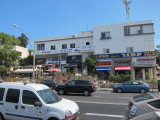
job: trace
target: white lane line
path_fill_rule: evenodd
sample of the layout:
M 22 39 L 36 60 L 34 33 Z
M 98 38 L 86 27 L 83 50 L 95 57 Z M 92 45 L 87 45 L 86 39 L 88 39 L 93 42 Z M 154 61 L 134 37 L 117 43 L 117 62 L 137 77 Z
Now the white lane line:
M 117 97 L 119 98 L 126 99 L 130 99 L 132 97 Z
M 112 103 L 100 102 L 96 102 L 84 101 L 76 101 L 74 102 L 81 103 L 85 103 L 96 104 L 100 104 L 113 105 L 127 105 L 129 104 L 121 103 Z
M 94 96 L 92 97 L 96 97 L 99 98 L 103 96 Z
M 125 116 L 120 115 L 116 115 L 104 114 L 92 113 L 85 113 L 85 115 L 97 116 L 106 117 L 114 117 L 123 118 Z

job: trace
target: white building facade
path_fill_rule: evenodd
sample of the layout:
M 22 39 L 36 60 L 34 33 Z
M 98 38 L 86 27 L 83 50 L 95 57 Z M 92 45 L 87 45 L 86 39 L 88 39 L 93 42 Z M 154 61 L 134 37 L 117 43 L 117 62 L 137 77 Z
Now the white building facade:
M 86 66 L 83 64 L 86 58 L 90 55 L 94 54 L 99 62 L 96 67 L 99 77 L 99 79 L 103 79 L 107 80 L 110 76 L 120 74 L 131 74 L 134 80 L 145 80 L 148 73 L 150 78 L 156 78 L 156 64 L 154 44 L 154 31 L 153 22 L 149 20 L 150 21 L 145 21 L 131 22 L 115 24 L 97 26 L 93 27 L 93 31 L 82 32 L 82 34 L 46 38 L 39 39 L 35 41 L 36 59 L 36 65 L 42 64 L 46 65 L 53 64 L 59 64 L 60 68 L 64 70 L 64 71 L 69 68 L 73 70 L 74 67 L 77 67 L 80 72 L 86 73 Z

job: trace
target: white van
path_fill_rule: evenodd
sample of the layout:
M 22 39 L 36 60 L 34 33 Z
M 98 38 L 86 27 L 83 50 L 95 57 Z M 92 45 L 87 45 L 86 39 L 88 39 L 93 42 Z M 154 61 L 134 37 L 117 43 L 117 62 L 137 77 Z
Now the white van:
M 28 83 L 8 82 L 3 82 L 5 83 L 0 83 L 0 120 L 50 120 L 79 120 L 80 112 L 79 114 L 79 109 L 78 105 L 74 102 L 66 99 L 61 98 L 56 94 L 48 87 L 46 85 L 33 83 Z

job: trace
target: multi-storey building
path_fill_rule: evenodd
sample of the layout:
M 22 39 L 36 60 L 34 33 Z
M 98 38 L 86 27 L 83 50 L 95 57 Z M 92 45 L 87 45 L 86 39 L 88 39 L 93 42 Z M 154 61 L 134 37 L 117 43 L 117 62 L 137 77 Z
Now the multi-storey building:
M 83 64 L 85 60 L 89 55 L 94 54 L 99 61 L 96 67 L 98 74 L 100 79 L 108 79 L 108 77 L 112 75 L 123 74 L 131 74 L 134 79 L 138 79 L 145 80 L 148 73 L 150 78 L 156 78 L 156 64 L 154 44 L 154 29 L 152 21 L 148 20 L 150 21 L 145 21 L 131 22 L 115 24 L 97 26 L 93 27 L 93 31 L 87 31 L 80 34 L 63 36 L 46 38 L 35 40 L 36 60 L 36 65 L 42 65 L 59 64 L 61 69 L 64 71 L 67 70 L 73 70 L 74 67 L 78 68 L 79 72 L 86 73 L 86 66 Z

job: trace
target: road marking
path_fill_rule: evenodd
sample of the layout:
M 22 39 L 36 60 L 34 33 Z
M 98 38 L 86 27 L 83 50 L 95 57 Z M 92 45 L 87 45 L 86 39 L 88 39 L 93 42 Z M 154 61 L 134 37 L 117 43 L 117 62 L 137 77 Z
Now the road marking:
M 116 115 L 104 114 L 92 113 L 85 113 L 85 115 L 97 116 L 106 117 L 114 117 L 123 118 L 125 116 L 120 115 Z
M 103 96 L 94 96 L 92 97 L 96 97 L 99 98 Z
M 130 99 L 132 97 L 117 97 L 119 98 L 126 99 Z
M 74 102 L 80 103 L 84 103 L 97 104 L 103 104 L 116 105 L 127 105 L 129 104 L 121 103 L 112 103 L 100 102 L 95 102 L 83 101 L 76 101 Z

